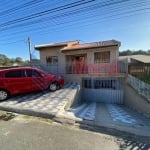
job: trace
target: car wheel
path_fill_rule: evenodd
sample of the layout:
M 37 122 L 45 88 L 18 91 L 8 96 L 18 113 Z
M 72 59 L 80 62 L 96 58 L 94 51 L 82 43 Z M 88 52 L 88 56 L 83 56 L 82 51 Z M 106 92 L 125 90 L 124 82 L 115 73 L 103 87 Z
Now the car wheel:
M 8 92 L 4 90 L 0 90 L 0 101 L 6 100 L 8 98 L 9 94 Z
M 51 83 L 49 89 L 52 91 L 56 91 L 57 89 L 57 83 L 55 82 L 53 83 Z

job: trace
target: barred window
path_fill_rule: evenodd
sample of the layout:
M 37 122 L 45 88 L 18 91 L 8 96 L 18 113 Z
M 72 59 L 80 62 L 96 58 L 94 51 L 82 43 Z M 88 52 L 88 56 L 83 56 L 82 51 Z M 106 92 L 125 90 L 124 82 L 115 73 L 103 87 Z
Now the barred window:
M 82 82 L 82 87 L 87 88 L 92 88 L 92 80 L 90 79 L 83 79 Z
M 110 61 L 110 52 L 96 52 L 98 53 L 94 53 L 94 63 L 109 63 Z
M 48 56 L 47 55 L 46 60 L 47 65 L 57 65 L 58 63 L 58 57 L 56 56 Z
M 85 88 L 100 89 L 117 89 L 121 88 L 118 80 L 114 79 L 96 79 L 92 78 L 94 79 L 88 78 L 83 78 L 82 81 L 82 87 Z

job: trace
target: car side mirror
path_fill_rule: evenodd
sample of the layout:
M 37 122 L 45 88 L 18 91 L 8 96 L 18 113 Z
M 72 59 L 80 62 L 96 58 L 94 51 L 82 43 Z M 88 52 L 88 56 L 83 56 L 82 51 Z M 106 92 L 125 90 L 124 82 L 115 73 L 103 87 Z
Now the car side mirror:
M 41 77 L 45 78 L 44 77 L 46 76 L 42 73 L 41 72 Z

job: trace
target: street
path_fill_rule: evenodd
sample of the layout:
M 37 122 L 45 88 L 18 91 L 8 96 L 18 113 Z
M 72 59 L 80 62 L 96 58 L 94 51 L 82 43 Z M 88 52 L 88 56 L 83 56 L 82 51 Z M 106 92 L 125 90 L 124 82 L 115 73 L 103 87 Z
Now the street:
M 78 127 L 73 126 L 69 125 L 63 125 L 53 122 L 48 122 L 42 121 L 38 119 L 34 119 L 26 118 L 18 116 L 13 119 L 6 121 L 0 120 L 0 144 L 1 150 L 56 150 L 98 150 L 102 149 L 103 150 L 107 150 L 112 149 L 110 150 L 123 149 L 149 149 L 150 147 L 149 139 L 142 137 L 135 137 L 130 135 L 128 136 L 120 135 L 122 134 L 116 136 L 98 132 L 94 132 L 86 130 L 81 129 Z

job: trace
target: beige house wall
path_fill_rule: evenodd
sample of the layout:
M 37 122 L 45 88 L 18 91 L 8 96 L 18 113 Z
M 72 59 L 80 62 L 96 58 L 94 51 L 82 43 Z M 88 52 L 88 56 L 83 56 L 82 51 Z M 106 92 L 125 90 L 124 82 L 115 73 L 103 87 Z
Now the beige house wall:
M 66 72 L 65 71 L 65 56 L 64 54 L 60 52 L 60 49 L 64 47 L 56 47 L 54 48 L 45 48 L 40 51 L 40 59 L 41 63 L 45 65 L 47 69 L 48 70 L 52 70 L 56 73 L 57 72 L 58 74 Z M 46 61 L 46 57 L 49 56 L 58 56 L 58 64 L 56 65 L 47 65 Z
M 60 74 L 65 74 L 65 66 L 67 65 L 66 58 L 67 55 L 75 55 L 86 54 L 87 58 L 87 65 L 92 64 L 94 64 L 94 53 L 97 52 L 101 52 L 110 51 L 110 62 L 111 64 L 114 60 L 118 59 L 118 49 L 120 49 L 116 46 L 112 46 L 110 47 L 94 48 L 90 49 L 76 50 L 72 51 L 70 50 L 62 52 L 61 51 L 61 50 L 63 47 L 44 48 L 41 50 L 40 51 L 40 60 L 42 64 L 46 65 L 46 57 L 49 56 L 58 56 L 58 64 L 56 65 L 49 65 L 47 66 L 47 70 L 54 70 L 55 74 L 56 72 Z
M 114 60 L 118 59 L 118 47 L 116 46 L 111 46 L 113 47 L 98 48 L 86 49 L 82 50 L 68 51 L 64 52 L 65 55 L 76 55 L 83 54 L 87 54 L 87 64 L 94 64 L 94 53 L 97 52 L 101 52 L 110 51 L 110 60 L 111 64 Z

